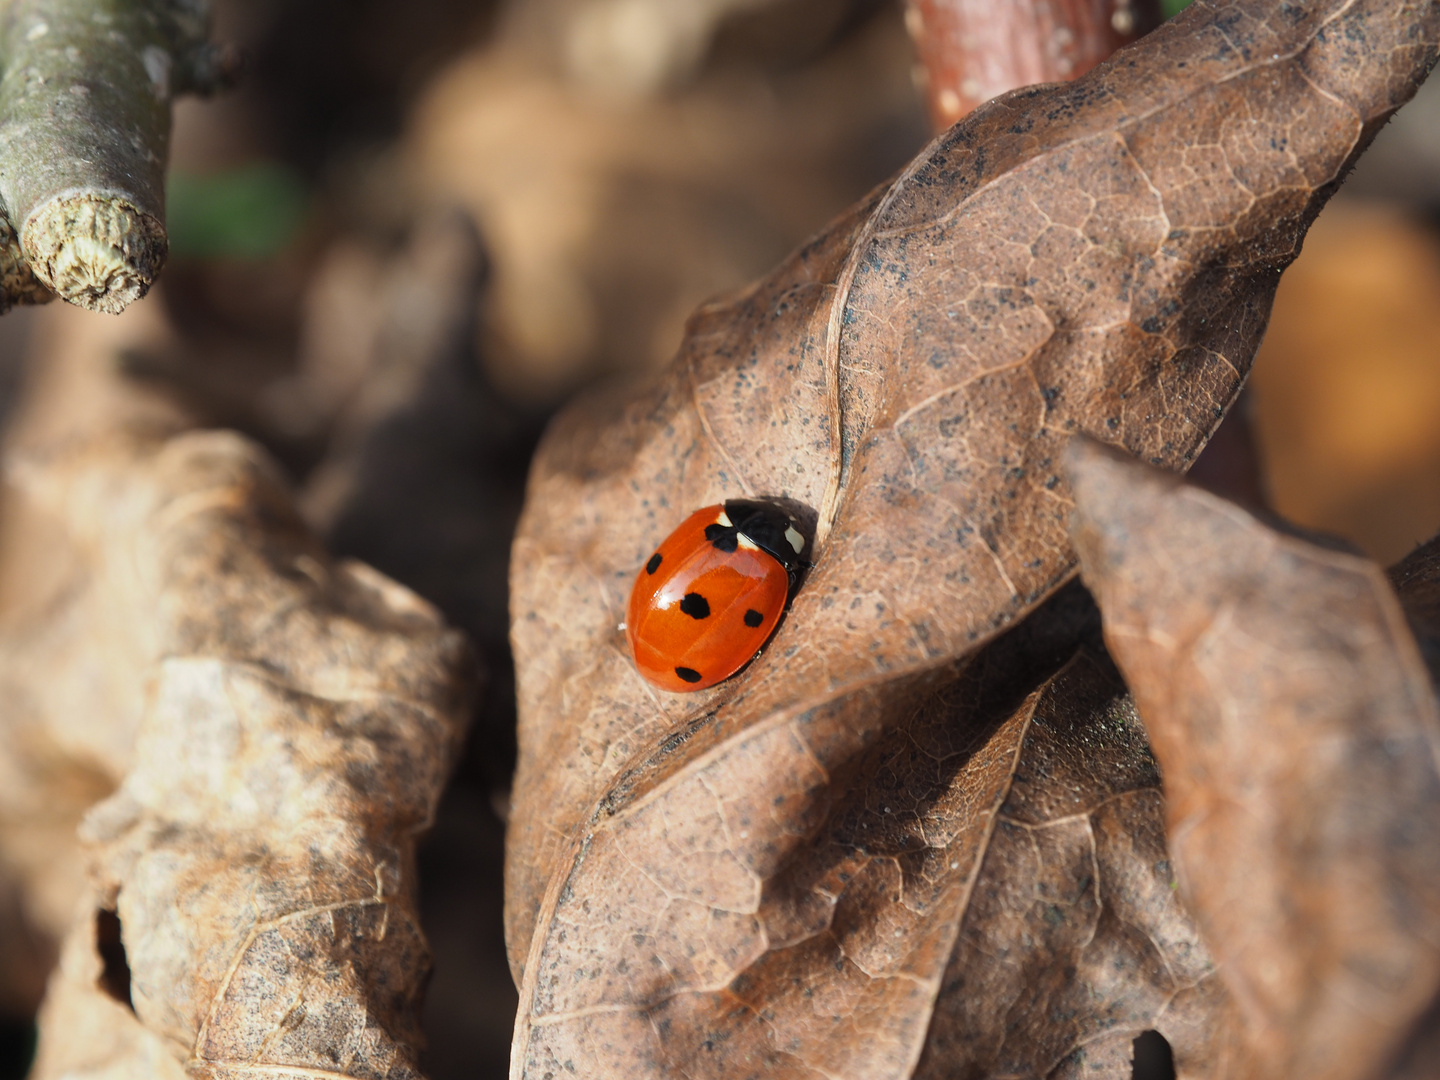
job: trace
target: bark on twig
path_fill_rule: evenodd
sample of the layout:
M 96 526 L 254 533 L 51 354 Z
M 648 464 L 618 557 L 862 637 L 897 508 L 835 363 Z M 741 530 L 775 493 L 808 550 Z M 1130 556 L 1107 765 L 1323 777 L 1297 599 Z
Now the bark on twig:
M 206 43 L 208 0 L 10 0 L 0 12 L 0 192 L 12 231 L 19 234 L 21 252 L 0 238 L 0 308 L 41 299 L 43 285 L 71 303 L 115 314 L 148 291 L 165 259 L 164 186 L 172 96 L 183 91 L 211 91 L 235 71 L 235 55 Z

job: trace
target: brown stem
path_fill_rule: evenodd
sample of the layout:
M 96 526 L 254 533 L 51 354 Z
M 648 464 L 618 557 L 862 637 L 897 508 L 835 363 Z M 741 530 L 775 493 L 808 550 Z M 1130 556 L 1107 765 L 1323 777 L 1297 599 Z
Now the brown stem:
M 944 130 L 981 103 L 1022 85 L 1071 80 L 1091 69 L 1118 48 L 1137 39 L 1162 21 L 1157 0 L 906 0 L 906 22 L 919 56 L 931 118 L 937 131 Z

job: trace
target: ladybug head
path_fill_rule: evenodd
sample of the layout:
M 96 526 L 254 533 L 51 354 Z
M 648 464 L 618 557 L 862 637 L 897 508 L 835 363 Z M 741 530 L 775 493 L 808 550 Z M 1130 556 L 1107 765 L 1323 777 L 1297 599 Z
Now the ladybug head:
M 730 533 L 736 537 L 742 536 L 777 560 L 787 570 L 793 585 L 798 571 L 807 564 L 802 557 L 808 542 L 795 521 L 776 503 L 766 500 L 737 500 L 726 500 L 722 509 L 732 525 L 729 531 L 721 525 L 707 527 L 706 538 L 716 541 L 720 534 Z M 710 535 L 712 529 L 717 530 L 717 536 Z

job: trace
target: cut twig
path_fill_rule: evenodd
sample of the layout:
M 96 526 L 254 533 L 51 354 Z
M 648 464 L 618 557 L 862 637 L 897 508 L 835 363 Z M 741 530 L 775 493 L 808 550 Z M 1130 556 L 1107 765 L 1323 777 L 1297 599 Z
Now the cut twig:
M 18 231 L 23 257 L 0 237 L 0 285 L 4 286 L 3 306 L 37 301 L 45 286 L 69 302 L 115 314 L 147 292 L 165 261 L 164 182 L 173 95 L 186 91 L 208 91 L 228 80 L 237 69 L 235 54 L 207 44 L 208 0 L 11 0 L 0 15 L 0 54 L 5 68 L 0 83 L 0 194 L 13 231 Z

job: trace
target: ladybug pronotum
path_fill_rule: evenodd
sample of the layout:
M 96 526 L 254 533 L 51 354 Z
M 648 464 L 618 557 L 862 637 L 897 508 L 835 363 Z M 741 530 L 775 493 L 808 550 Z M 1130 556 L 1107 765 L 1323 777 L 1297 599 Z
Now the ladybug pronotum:
M 794 588 L 806 541 L 793 520 L 777 504 L 762 500 L 732 500 L 696 511 L 660 544 L 637 575 L 628 606 L 626 631 L 637 668 L 650 682 L 665 690 L 681 692 L 705 689 L 733 675 L 754 657 L 778 625 Z

